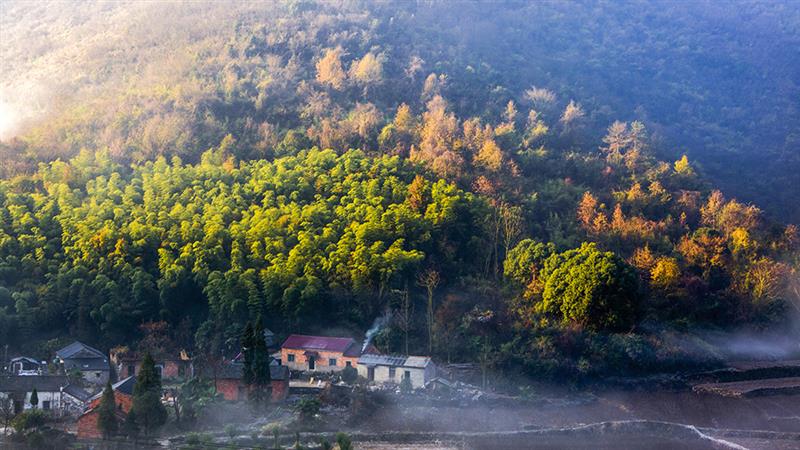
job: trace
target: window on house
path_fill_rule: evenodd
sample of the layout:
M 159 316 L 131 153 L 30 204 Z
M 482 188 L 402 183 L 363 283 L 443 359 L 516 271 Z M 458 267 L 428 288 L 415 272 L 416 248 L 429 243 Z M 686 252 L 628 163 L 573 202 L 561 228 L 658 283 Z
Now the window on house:
M 290 362 L 294 362 L 295 360 L 295 355 L 293 354 L 289 354 L 287 357 L 287 361 Z
M 99 372 L 95 372 L 95 376 L 96 378 L 100 378 L 101 377 L 101 373 Z
M 329 358 L 328 363 L 329 366 L 337 366 L 337 359 L 333 358 Z
M 47 410 L 49 411 L 51 402 L 49 401 L 43 401 L 42 404 L 42 409 Z
M 132 365 L 128 365 L 127 374 L 128 376 L 132 376 L 135 375 L 135 365 L 131 364 Z
M 392 367 L 390 367 L 389 370 L 389 378 L 394 379 L 396 375 L 396 368 Z

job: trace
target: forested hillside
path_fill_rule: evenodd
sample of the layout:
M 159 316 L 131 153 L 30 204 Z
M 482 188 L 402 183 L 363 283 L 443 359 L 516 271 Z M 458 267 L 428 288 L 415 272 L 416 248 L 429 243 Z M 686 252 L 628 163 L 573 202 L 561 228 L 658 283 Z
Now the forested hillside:
M 0 144 L 3 176 L 0 187 L 0 341 L 42 354 L 66 334 L 106 347 L 137 339 L 142 322 L 168 321 L 175 341 L 211 355 L 232 347 L 247 321 L 259 316 L 278 334 L 339 328 L 357 334 L 388 310 L 394 319 L 376 341 L 385 351 L 430 352 L 441 359 L 479 359 L 484 366 L 519 369 L 538 376 L 671 368 L 681 356 L 665 336 L 698 329 L 788 329 L 799 304 L 800 234 L 780 219 L 798 218 L 798 71 L 800 11 L 787 3 L 779 11 L 756 2 L 725 8 L 709 4 L 479 3 L 292 2 L 263 4 L 87 4 L 85 9 L 62 14 L 58 5 L 8 4 L 3 12 L 3 54 L 20 62 L 2 65 L 4 101 L 15 112 L 17 136 Z M 48 85 L 55 61 L 64 61 L 70 75 Z M 42 89 L 20 94 L 22 76 Z M 763 201 L 771 213 L 733 197 Z M 48 24 L 50 32 L 38 32 L 30 23 Z M 743 28 L 750 31 L 748 43 L 737 38 Z M 760 26 L 766 17 L 782 27 Z

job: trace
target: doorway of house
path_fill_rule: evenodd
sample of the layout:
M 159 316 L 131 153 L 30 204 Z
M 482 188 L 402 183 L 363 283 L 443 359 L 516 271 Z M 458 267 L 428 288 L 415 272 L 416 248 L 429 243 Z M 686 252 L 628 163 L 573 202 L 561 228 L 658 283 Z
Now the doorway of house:
M 309 356 L 308 359 L 308 366 L 309 370 L 315 370 L 315 359 L 313 356 Z
M 375 371 L 374 367 L 369 367 L 368 370 L 368 380 L 370 381 L 374 381 L 375 377 Z

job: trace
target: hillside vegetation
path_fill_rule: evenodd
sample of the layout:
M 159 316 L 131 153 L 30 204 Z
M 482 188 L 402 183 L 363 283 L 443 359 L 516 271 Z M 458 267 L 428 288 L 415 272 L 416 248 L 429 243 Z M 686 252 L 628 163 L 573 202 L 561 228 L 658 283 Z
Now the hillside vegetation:
M 19 137 L 0 144 L 3 174 L 0 195 L 0 341 L 43 354 L 66 334 L 106 347 L 139 339 L 141 323 L 166 320 L 176 342 L 213 356 L 233 347 L 246 322 L 260 316 L 278 334 L 346 329 L 356 334 L 388 310 L 394 318 L 376 341 L 385 351 L 427 353 L 449 360 L 479 360 L 484 368 L 518 369 L 539 377 L 674 368 L 683 355 L 664 336 L 693 329 L 785 329 L 797 304 L 800 239 L 796 226 L 777 223 L 774 216 L 797 217 L 797 74 L 788 62 L 797 56 L 798 11 L 786 4 L 782 14 L 757 2 L 734 9 L 714 5 L 508 3 L 321 3 L 297 1 L 271 4 L 94 4 L 59 15 L 65 4 L 42 6 L 10 3 L 2 18 L 15 40 L 5 41 L 1 50 L 22 63 L 3 66 L 3 90 L 12 89 L 25 72 L 30 82 L 67 74 L 40 94 L 52 100 L 21 125 Z M 773 215 L 732 197 L 728 191 L 765 201 Z M 731 38 L 747 28 L 758 49 Z M 69 60 L 59 71 L 48 64 Z

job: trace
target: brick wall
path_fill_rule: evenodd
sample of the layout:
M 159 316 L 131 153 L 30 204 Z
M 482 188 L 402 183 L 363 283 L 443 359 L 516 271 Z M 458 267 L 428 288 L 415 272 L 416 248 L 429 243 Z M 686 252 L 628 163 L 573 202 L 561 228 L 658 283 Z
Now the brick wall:
M 172 379 L 182 377 L 187 377 L 191 375 L 190 363 L 178 360 L 169 360 L 167 361 L 157 361 L 156 364 L 162 366 L 162 378 L 167 379 Z M 142 361 L 134 360 L 124 360 L 119 366 L 119 379 L 123 379 L 134 375 L 138 371 Z M 181 367 L 184 367 L 183 374 L 181 374 Z
M 333 372 L 343 370 L 346 366 L 348 361 L 355 368 L 359 357 L 349 357 L 340 352 L 334 352 L 318 351 L 316 356 L 314 357 L 315 365 L 314 371 L 319 372 Z M 286 366 L 292 370 L 309 371 L 309 357 L 305 356 L 306 350 L 287 349 L 283 348 L 281 351 L 281 364 Z M 330 365 L 330 359 L 336 359 L 336 365 Z M 294 355 L 294 361 L 289 361 L 289 355 Z
M 228 401 L 233 401 L 246 400 L 246 389 L 241 380 L 235 379 L 216 379 L 216 389 L 218 393 L 222 394 L 223 398 Z M 276 402 L 284 400 L 288 396 L 289 386 L 288 380 L 272 380 L 271 385 L 271 401 Z
M 99 413 L 95 410 L 82 415 L 78 420 L 77 425 L 77 435 L 79 439 L 95 439 L 102 438 L 102 434 L 99 430 L 97 425 L 99 417 Z
M 97 439 L 102 438 L 102 434 L 97 426 L 99 415 L 97 408 L 101 401 L 101 396 L 91 401 L 89 405 L 90 411 L 79 417 L 77 424 L 77 435 L 79 439 Z M 125 419 L 124 418 L 130 410 L 132 405 L 132 397 L 126 394 L 115 392 L 115 400 L 117 405 L 118 417 L 120 421 Z

